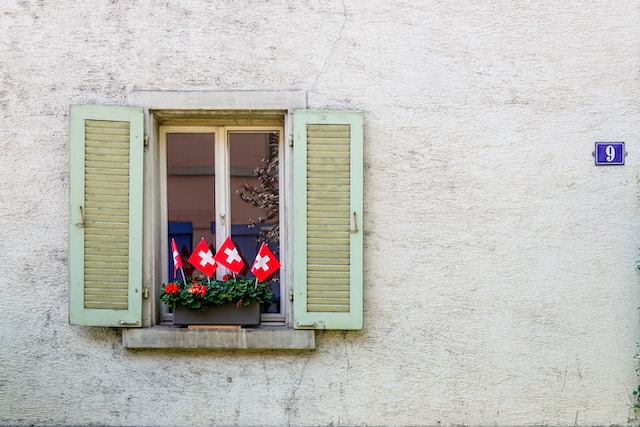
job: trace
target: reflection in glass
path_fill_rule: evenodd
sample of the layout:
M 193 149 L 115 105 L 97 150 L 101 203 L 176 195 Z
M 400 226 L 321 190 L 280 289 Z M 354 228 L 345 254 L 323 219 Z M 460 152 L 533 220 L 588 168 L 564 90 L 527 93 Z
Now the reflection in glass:
M 166 136 L 167 170 L 167 194 L 169 241 L 174 238 L 184 261 L 188 258 L 192 250 L 203 236 L 214 252 L 215 235 L 210 222 L 215 216 L 215 198 L 214 149 L 215 135 L 211 133 L 171 133 Z M 185 262 L 184 270 L 188 278 L 194 274 L 193 267 Z M 173 279 L 173 259 L 169 254 L 169 278 Z
M 279 258 L 279 227 L 278 154 L 279 132 L 263 132 L 247 133 L 233 132 L 229 134 L 230 150 L 231 198 L 231 237 L 247 262 L 248 268 L 243 272 L 245 277 L 255 277 L 249 270 L 261 244 L 266 243 L 277 258 Z M 264 309 L 268 312 L 280 312 L 280 298 L 279 271 L 271 279 L 272 292 L 276 295 L 274 304 Z

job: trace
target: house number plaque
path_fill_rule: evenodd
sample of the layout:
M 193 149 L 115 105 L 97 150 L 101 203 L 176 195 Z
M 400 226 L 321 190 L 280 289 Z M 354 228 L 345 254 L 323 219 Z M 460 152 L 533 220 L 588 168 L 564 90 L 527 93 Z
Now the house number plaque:
M 595 165 L 624 165 L 624 161 L 626 155 L 624 142 L 595 142 L 595 150 L 593 154 L 595 159 Z

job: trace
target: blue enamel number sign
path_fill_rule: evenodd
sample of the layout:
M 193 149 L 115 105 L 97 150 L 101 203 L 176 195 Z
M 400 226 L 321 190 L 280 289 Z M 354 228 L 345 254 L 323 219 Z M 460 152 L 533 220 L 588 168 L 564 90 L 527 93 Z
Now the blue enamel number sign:
M 626 155 L 625 150 L 624 142 L 596 142 L 594 154 L 596 165 L 624 165 L 625 155 Z

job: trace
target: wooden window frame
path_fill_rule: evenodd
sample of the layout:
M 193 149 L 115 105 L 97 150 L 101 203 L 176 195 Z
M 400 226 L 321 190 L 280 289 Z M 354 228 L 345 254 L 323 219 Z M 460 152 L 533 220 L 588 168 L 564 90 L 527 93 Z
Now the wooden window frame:
M 280 136 L 279 147 L 280 165 L 286 165 L 285 152 L 283 145 L 284 127 L 284 112 L 281 120 L 275 120 L 271 126 L 261 122 L 259 126 L 253 125 L 253 120 L 247 119 L 247 124 L 241 126 L 235 125 L 199 126 L 197 121 L 192 120 L 182 123 L 176 121 L 169 125 L 159 124 L 159 172 L 157 178 L 160 184 L 158 198 L 160 202 L 160 247 L 168 248 L 167 186 L 166 143 L 167 134 L 174 133 L 209 133 L 214 135 L 214 144 L 215 158 L 214 173 L 221 178 L 216 179 L 216 206 L 223 207 L 224 216 L 229 217 L 228 213 L 231 209 L 229 154 L 229 133 L 249 133 L 278 132 Z M 290 311 L 288 281 L 286 280 L 287 266 L 283 264 L 281 270 L 280 292 L 281 298 L 280 313 L 263 313 L 261 322 L 266 325 L 285 326 L 287 312 Z M 286 174 L 283 168 L 279 168 L 280 196 L 280 221 L 281 239 L 285 239 L 288 234 L 285 224 L 291 221 L 284 221 L 287 213 L 283 200 L 289 196 L 291 185 L 285 178 Z M 215 242 L 210 242 L 217 248 L 221 246 L 226 236 L 230 235 L 232 225 L 222 217 L 222 225 L 218 223 L 221 218 L 216 218 L 217 230 Z M 167 277 L 168 251 L 162 251 L 162 278 L 161 283 L 167 283 L 172 279 Z M 172 321 L 172 316 L 163 304 L 158 307 L 159 315 L 159 323 L 168 323 Z M 288 245 L 282 245 L 281 258 L 288 259 Z M 221 269 L 217 274 L 221 278 L 223 274 Z M 153 294 L 157 294 L 159 290 L 155 289 Z M 247 262 L 253 261 L 247 258 Z

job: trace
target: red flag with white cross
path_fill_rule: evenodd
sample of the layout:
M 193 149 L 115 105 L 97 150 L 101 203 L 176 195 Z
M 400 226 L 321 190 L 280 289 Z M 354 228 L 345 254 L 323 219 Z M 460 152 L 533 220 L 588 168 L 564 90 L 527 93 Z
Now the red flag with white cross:
M 222 245 L 218 250 L 214 257 L 215 261 L 232 271 L 233 273 L 238 274 L 242 270 L 244 266 L 244 262 L 237 249 L 230 237 L 227 237 Z
M 251 271 L 260 283 L 277 271 L 280 267 L 280 263 L 272 252 L 265 243 L 262 243 L 254 261 Z
M 217 266 L 212 253 L 203 237 L 196 247 L 191 255 L 187 261 L 197 269 L 209 277 L 212 277 L 216 270 Z
M 179 267 L 180 269 L 184 265 L 181 257 L 178 251 L 176 243 L 174 239 L 175 238 L 172 238 L 171 243 L 172 249 L 172 253 L 174 272 L 174 280 L 177 276 L 176 274 L 178 269 Z

